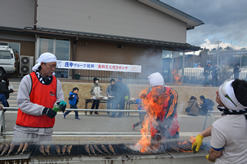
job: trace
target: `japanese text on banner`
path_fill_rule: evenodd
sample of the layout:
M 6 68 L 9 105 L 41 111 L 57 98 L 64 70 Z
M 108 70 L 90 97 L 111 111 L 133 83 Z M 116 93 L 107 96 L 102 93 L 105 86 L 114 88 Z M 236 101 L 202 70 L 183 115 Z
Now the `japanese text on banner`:
M 57 68 L 68 69 L 76 69 L 93 70 L 110 71 L 128 72 L 132 72 L 141 73 L 141 66 L 139 65 L 130 65 L 118 64 L 102 63 L 86 62 L 68 61 L 63 61 L 59 60 L 57 63 Z

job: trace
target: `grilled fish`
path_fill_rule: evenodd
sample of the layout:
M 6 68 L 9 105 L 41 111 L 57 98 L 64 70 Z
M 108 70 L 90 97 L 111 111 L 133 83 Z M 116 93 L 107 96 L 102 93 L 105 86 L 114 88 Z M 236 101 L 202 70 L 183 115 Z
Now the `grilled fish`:
M 1 144 L 0 147 L 0 152 L 2 152 L 3 148 L 4 150 L 5 144 Z
M 102 152 L 97 146 L 98 145 L 93 145 L 95 150 L 96 150 L 100 153 L 104 155 L 106 154 Z
M 67 148 L 67 145 L 64 145 L 62 148 L 62 153 L 64 156 Z
M 52 155 L 50 153 L 50 145 L 46 145 L 48 146 L 45 146 L 45 151 L 48 155 Z
M 95 155 L 96 155 L 95 151 L 92 145 L 89 146 L 91 152 Z
M 10 147 L 7 155 L 8 155 L 14 150 L 15 146 L 14 144 L 10 144 Z
M 108 145 L 109 148 L 112 153 L 115 154 L 114 147 L 113 149 L 112 145 Z
M 8 144 L 6 144 L 1 154 L 2 157 L 6 152 L 7 154 L 7 152 L 9 149 L 10 145 Z
M 89 145 L 86 145 L 85 148 L 86 152 L 90 155 L 91 155 L 89 147 Z
M 45 152 L 45 150 L 43 149 L 45 149 L 43 145 L 42 144 L 39 148 L 40 153 L 43 153 L 41 154 L 46 155 Z
M 23 148 L 24 144 L 25 143 L 21 143 L 16 153 L 17 154 L 19 154 Z
M 28 143 L 25 143 L 21 154 L 22 154 L 26 151 L 28 147 Z
M 55 148 L 58 155 L 62 155 L 60 153 L 60 148 L 57 144 Z
M 106 153 L 111 154 L 104 145 L 101 145 L 101 147 Z
M 72 147 L 72 145 L 68 145 L 70 146 L 67 146 L 67 153 L 70 155 Z

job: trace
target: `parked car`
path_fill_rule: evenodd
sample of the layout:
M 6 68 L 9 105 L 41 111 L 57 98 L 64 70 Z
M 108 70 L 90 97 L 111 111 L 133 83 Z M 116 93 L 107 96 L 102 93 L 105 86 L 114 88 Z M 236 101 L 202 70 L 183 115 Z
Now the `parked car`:
M 15 73 L 16 68 L 15 63 L 16 65 L 15 61 L 15 58 L 14 51 L 11 47 L 2 45 L 0 45 L 0 78 L 3 74 L 8 73 Z

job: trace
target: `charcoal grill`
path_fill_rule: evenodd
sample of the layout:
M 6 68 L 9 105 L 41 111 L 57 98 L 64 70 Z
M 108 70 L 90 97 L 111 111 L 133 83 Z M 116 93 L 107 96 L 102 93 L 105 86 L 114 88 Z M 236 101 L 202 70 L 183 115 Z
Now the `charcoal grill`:
M 100 143 L 94 144 L 67 144 L 72 146 L 70 153 L 66 151 L 63 155 L 62 151 L 62 147 L 66 144 L 54 144 L 50 145 L 50 155 L 45 155 L 39 151 L 40 145 L 29 145 L 28 149 L 22 154 L 15 154 L 19 146 L 15 146 L 14 150 L 9 155 L 5 155 L 0 157 L 0 161 L 31 161 L 39 163 L 52 163 L 56 162 L 63 163 L 74 163 L 83 161 L 85 163 L 89 163 L 93 161 L 105 161 L 104 163 L 108 163 L 106 161 L 130 161 L 128 162 L 135 160 L 139 161 L 146 160 L 167 160 L 171 162 L 175 159 L 191 159 L 196 160 L 195 159 L 199 158 L 204 160 L 207 153 L 203 150 L 200 150 L 197 154 L 192 153 L 191 148 L 191 144 L 188 140 L 185 145 L 180 142 L 176 141 L 171 141 L 173 142 L 168 142 L 162 143 L 158 151 L 152 152 L 140 153 L 139 151 L 131 149 L 135 144 L 98 144 Z M 90 153 L 85 147 L 93 147 L 94 151 L 90 150 Z M 56 146 L 59 146 L 60 150 L 60 156 L 56 150 Z M 110 148 L 111 145 L 114 150 L 113 152 Z M 187 163 L 183 160 L 182 160 L 184 164 Z M 102 148 L 105 146 L 106 150 Z M 97 147 L 98 150 L 94 148 Z

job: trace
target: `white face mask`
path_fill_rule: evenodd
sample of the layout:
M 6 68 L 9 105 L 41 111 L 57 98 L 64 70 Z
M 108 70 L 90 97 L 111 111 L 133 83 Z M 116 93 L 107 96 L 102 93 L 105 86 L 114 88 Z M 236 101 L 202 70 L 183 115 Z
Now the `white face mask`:
M 95 83 L 98 83 L 100 81 L 96 80 Z

